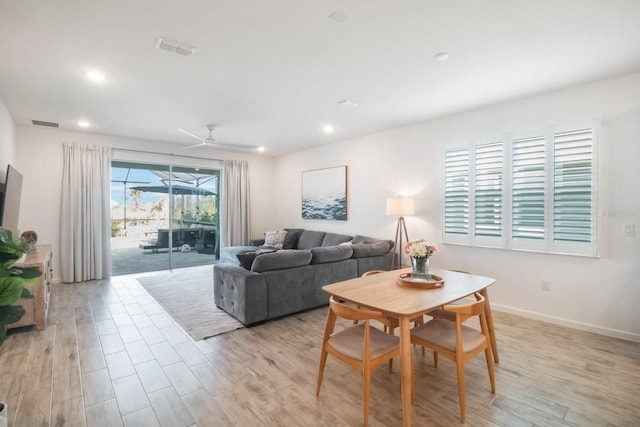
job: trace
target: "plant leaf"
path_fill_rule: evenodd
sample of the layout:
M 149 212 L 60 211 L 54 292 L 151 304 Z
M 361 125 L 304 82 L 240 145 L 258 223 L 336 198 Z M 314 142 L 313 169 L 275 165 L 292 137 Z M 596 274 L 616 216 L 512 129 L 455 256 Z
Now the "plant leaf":
M 7 277 L 0 277 L 0 308 L 12 304 L 18 300 L 21 296 L 23 292 L 23 282 L 21 278 L 17 276 L 11 276 Z
M 13 265 L 17 261 L 21 258 L 23 254 L 33 247 L 19 237 L 14 237 L 11 231 L 0 227 L 0 267 L 7 269 Z
M 15 276 L 17 276 L 23 279 L 25 283 L 32 283 L 36 280 L 31 280 L 40 277 L 42 273 L 39 271 L 38 267 L 32 267 L 16 268 L 14 267 L 10 269 L 10 273 Z
M 23 307 L 19 305 L 9 305 L 5 306 L 0 306 L 0 328 L 6 328 L 7 325 L 14 323 L 18 321 L 22 318 L 25 313 L 25 311 Z
M 26 299 L 32 299 L 34 298 L 32 294 L 28 289 L 24 288 L 23 287 L 21 298 Z

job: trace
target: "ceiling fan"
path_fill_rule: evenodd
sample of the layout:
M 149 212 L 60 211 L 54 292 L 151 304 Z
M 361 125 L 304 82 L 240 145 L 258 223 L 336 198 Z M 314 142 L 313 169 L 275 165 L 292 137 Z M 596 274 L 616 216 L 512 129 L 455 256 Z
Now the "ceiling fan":
M 226 144 L 217 142 L 213 137 L 212 134 L 216 126 L 215 124 L 209 124 L 206 126 L 209 131 L 209 135 L 205 138 L 203 138 L 178 127 L 177 130 L 196 139 L 201 141 L 200 143 L 184 147 L 182 149 L 189 149 L 198 147 L 209 146 L 233 150 L 257 150 L 261 147 L 251 145 L 235 144 Z

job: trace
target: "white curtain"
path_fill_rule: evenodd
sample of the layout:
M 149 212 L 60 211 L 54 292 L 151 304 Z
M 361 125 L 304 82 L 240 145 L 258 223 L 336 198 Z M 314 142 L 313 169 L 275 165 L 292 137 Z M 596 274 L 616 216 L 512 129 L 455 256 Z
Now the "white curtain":
M 224 166 L 223 193 L 221 219 L 220 224 L 221 232 L 220 241 L 222 247 L 227 246 L 247 245 L 250 238 L 250 207 L 248 163 L 246 161 L 230 160 L 224 160 Z
M 62 281 L 68 283 L 107 278 L 111 276 L 110 225 L 110 208 L 111 152 L 109 147 L 82 144 L 64 143 L 64 165 L 62 185 L 60 238 L 61 246 Z

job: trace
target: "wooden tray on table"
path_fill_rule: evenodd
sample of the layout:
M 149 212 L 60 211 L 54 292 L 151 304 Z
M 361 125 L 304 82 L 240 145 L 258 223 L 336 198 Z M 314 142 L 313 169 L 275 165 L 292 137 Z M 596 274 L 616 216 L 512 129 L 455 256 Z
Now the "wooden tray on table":
M 411 287 L 415 288 L 428 289 L 433 289 L 440 288 L 444 286 L 444 281 L 442 277 L 431 273 L 431 279 L 429 280 L 418 278 L 413 277 L 412 273 L 403 273 L 398 275 L 396 279 L 396 283 L 400 286 Z

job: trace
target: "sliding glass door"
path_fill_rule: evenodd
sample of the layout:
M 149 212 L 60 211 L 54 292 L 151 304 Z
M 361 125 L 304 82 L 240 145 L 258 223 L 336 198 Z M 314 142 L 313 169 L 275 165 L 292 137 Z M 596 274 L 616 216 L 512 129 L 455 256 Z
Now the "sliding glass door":
M 112 240 L 112 274 L 117 275 L 201 265 L 213 264 L 218 252 L 218 220 L 220 171 L 190 167 L 114 161 L 112 165 L 111 208 Z

